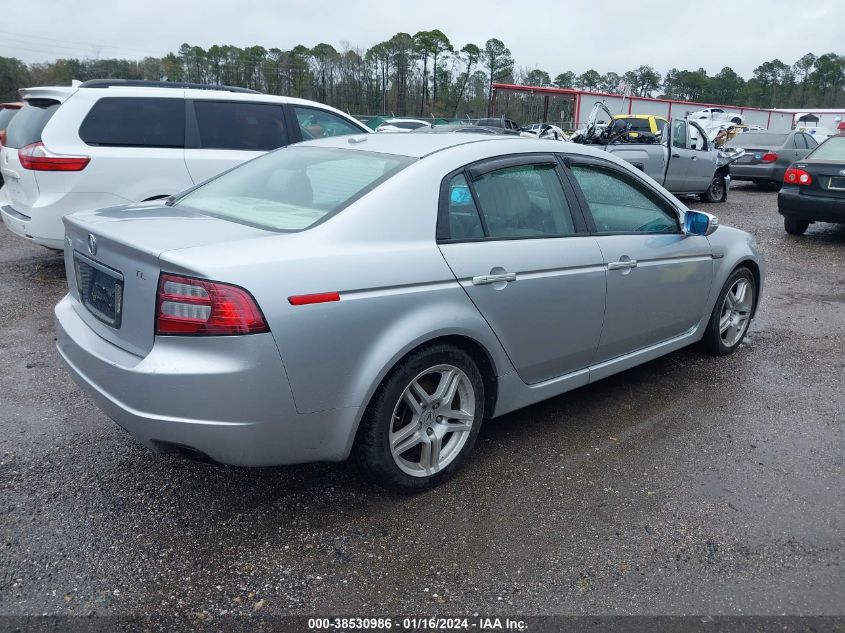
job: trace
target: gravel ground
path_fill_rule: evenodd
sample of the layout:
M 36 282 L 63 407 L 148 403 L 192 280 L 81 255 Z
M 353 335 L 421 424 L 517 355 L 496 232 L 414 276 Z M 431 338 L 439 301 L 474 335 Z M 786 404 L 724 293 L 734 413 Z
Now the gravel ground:
M 328 464 L 256 470 L 212 467 L 147 452 L 96 409 L 73 384 L 54 350 L 52 308 L 66 290 L 61 258 L 0 231 L 0 613 L 82 615 L 356 613 L 366 615 L 406 613 L 637 614 L 845 614 L 845 462 L 845 227 L 814 225 L 802 239 L 784 234 L 773 193 L 738 185 L 726 204 L 707 207 L 727 223 L 754 233 L 768 262 L 768 280 L 760 312 L 744 345 L 731 357 L 716 359 L 689 348 L 585 388 L 486 423 L 472 459 L 456 479 L 428 494 L 403 498 L 365 484 L 350 464 Z

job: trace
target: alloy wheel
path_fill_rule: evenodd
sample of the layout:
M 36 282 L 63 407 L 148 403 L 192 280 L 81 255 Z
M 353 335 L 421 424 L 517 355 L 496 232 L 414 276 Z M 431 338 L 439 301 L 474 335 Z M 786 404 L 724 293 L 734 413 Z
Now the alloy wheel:
M 719 330 L 722 343 L 728 348 L 733 347 L 741 341 L 749 325 L 754 298 L 754 291 L 750 282 L 744 278 L 739 278 L 734 283 L 725 296 L 721 311 L 719 323 Z
M 452 365 L 443 364 L 432 367 L 418 374 L 405 389 L 394 408 L 389 436 L 389 444 L 392 457 L 399 468 L 407 474 L 416 477 L 428 477 L 441 471 L 458 456 L 469 438 L 476 411 L 475 391 L 469 377 L 460 369 Z

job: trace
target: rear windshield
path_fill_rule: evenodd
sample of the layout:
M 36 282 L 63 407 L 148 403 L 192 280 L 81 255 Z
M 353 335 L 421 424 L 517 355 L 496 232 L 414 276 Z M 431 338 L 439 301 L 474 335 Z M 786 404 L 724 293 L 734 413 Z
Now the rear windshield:
M 839 136 L 835 137 L 831 137 L 821 144 L 808 155 L 805 159 L 840 161 L 845 161 L 845 136 Z
M 631 131 L 641 132 L 639 131 L 647 132 L 651 132 L 650 122 L 646 119 L 635 118 L 631 117 L 632 118 L 622 118 L 629 126 Z
M 7 146 L 13 148 L 21 148 L 34 143 L 40 142 L 43 129 L 60 105 L 59 101 L 44 99 L 27 101 L 12 119 L 7 130 Z
M 286 231 L 303 230 L 338 212 L 372 189 L 391 177 L 414 160 L 408 157 L 352 150 L 298 146 L 282 149 L 244 164 L 186 194 L 176 202 L 214 216 L 273 230 Z
M 7 128 L 9 123 L 14 116 L 18 111 L 18 109 L 4 108 L 0 110 L 0 130 Z
M 781 134 L 762 132 L 743 132 L 724 144 L 728 147 L 777 147 L 782 146 L 786 141 L 788 134 Z

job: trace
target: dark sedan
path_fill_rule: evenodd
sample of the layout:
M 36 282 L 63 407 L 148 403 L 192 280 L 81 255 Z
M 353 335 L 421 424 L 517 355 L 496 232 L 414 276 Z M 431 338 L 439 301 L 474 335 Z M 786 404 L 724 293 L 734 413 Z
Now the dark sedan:
M 783 184 L 778 196 L 778 211 L 784 218 L 785 232 L 794 235 L 803 234 L 810 224 L 818 221 L 845 224 L 845 136 L 836 136 L 826 140 L 802 160 L 790 166 L 785 173 Z
M 780 185 L 787 169 L 792 163 L 803 158 L 818 145 L 814 138 L 800 131 L 789 132 L 745 132 L 727 142 L 724 147 L 745 148 L 746 154 L 731 165 L 730 174 L 733 181 L 751 181 L 759 185 Z

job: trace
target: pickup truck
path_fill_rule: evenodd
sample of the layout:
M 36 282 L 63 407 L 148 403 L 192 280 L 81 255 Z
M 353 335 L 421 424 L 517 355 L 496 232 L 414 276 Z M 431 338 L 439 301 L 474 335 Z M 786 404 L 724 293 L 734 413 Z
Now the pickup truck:
M 725 202 L 730 185 L 730 163 L 739 158 L 744 152 L 740 150 L 718 150 L 709 139 L 703 128 L 693 120 L 675 117 L 665 128 L 662 134 L 651 134 L 639 132 L 637 138 L 631 138 L 625 119 L 614 119 L 604 103 L 597 103 L 590 115 L 586 129 L 572 138 L 574 142 L 603 146 L 604 150 L 631 163 L 674 194 L 697 194 L 703 202 Z M 599 133 L 596 122 L 602 109 L 613 123 Z

